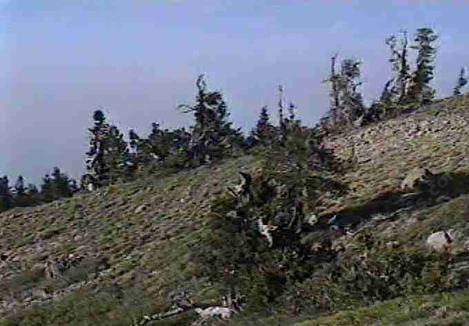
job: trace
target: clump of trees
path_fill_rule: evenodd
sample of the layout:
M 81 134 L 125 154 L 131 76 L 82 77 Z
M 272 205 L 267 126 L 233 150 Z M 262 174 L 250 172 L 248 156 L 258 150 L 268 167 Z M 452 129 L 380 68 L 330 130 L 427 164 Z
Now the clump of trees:
M 211 162 L 233 154 L 243 146 L 244 139 L 240 130 L 233 128 L 232 123 L 228 121 L 229 113 L 225 102 L 221 93 L 217 91 L 209 91 L 202 74 L 197 80 L 196 84 L 198 92 L 195 105 L 182 105 L 178 108 L 183 112 L 193 114 L 195 122 L 191 129 L 191 140 L 189 146 L 189 159 L 192 164 L 198 165 Z
M 307 127 L 296 117 L 295 106 L 290 104 L 285 115 L 282 96 L 284 88 L 280 88 L 280 95 L 278 115 L 279 120 L 276 126 L 270 125 L 267 110 L 262 108 L 258 124 L 251 134 L 260 145 L 263 161 L 260 171 L 252 174 L 245 172 L 241 173 L 242 183 L 230 189 L 226 194 L 214 200 L 212 206 L 212 232 L 207 234 L 206 245 L 195 251 L 192 258 L 200 268 L 198 272 L 215 282 L 220 281 L 232 292 L 245 294 L 250 307 L 261 306 L 275 302 L 286 290 L 309 276 L 314 268 L 313 257 L 305 238 L 305 231 L 311 227 L 311 218 L 315 213 L 316 208 L 321 202 L 321 196 L 326 190 L 333 193 L 345 191 L 343 186 L 332 178 L 332 174 L 340 171 L 341 162 L 321 146 L 322 134 L 316 129 Z M 271 137 L 269 142 L 263 142 L 265 133 Z
M 88 172 L 82 181 L 97 187 L 105 186 L 120 180 L 124 177 L 129 174 L 131 167 L 130 155 L 127 143 L 124 139 L 123 135 L 117 127 L 108 123 L 104 114 L 101 110 L 96 110 L 93 115 L 94 125 L 89 129 L 90 135 L 89 151 L 86 154 L 86 168 Z
M 434 77 L 437 35 L 431 28 L 420 28 L 416 31 L 412 44 L 406 31 L 401 32 L 400 35 L 393 35 L 385 41 L 390 50 L 390 60 L 393 76 L 387 81 L 379 98 L 369 107 L 364 106 L 360 89 L 361 83 L 360 62 L 354 59 L 346 59 L 341 62 L 340 69 L 337 69 L 337 54 L 331 58 L 331 73 L 325 81 L 330 85 L 330 108 L 328 113 L 321 121 L 321 126 L 326 130 L 336 132 L 359 126 L 372 122 L 392 117 L 432 102 L 436 93 L 431 84 Z M 459 94 L 462 87 L 466 84 L 463 70 L 454 90 L 455 95 Z M 411 63 L 411 55 L 415 56 L 415 63 Z
M 179 170 L 211 163 L 229 156 L 235 155 L 242 152 L 245 147 L 245 140 L 240 129 L 233 128 L 232 124 L 229 120 L 229 113 L 221 92 L 209 90 L 202 74 L 196 81 L 197 93 L 196 100 L 193 105 L 182 104 L 177 108 L 184 113 L 192 113 L 194 117 L 194 123 L 189 130 L 182 128 L 173 130 L 162 129 L 158 123 L 152 123 L 150 134 L 146 137 L 141 137 L 133 130 L 129 130 L 129 143 L 125 141 L 123 135 L 116 126 L 109 124 L 102 110 L 95 111 L 93 117 L 94 125 L 90 130 L 90 148 L 86 155 L 86 164 L 87 172 L 82 179 L 82 184 L 92 189 L 108 185 L 116 182 L 130 179 L 140 174 L 161 169 Z
M 14 184 L 10 185 L 8 177 L 4 176 L 0 178 L 0 212 L 16 207 L 27 207 L 50 202 L 61 198 L 72 197 L 79 189 L 79 188 L 75 180 L 64 173 L 57 167 L 54 167 L 51 173 L 44 176 L 39 189 L 33 184 L 26 185 L 24 178 L 20 175 Z
M 354 121 L 356 120 L 364 114 L 364 108 L 362 95 L 359 88 L 362 84 L 361 80 L 361 62 L 354 59 L 346 59 L 341 62 L 339 71 L 337 71 L 337 60 L 338 56 L 334 55 L 331 59 L 331 71 L 329 76 L 326 80 L 330 85 L 330 109 L 328 117 L 328 123 L 333 126 L 344 125 L 349 126 L 353 126 Z
M 190 128 L 167 129 L 154 122 L 148 135 L 140 136 L 133 130 L 129 131 L 127 139 L 117 126 L 110 123 L 102 110 L 96 110 L 93 114 L 93 125 L 89 130 L 90 137 L 89 149 L 86 153 L 86 174 L 82 176 L 80 188 L 91 190 L 118 182 L 132 179 L 140 175 L 157 171 L 177 171 L 215 162 L 224 158 L 241 154 L 254 148 L 270 148 L 270 152 L 283 156 L 288 150 L 277 151 L 274 145 L 283 146 L 308 156 L 314 161 L 316 157 L 303 148 L 307 139 L 309 146 L 318 146 L 318 139 L 313 133 L 325 134 L 339 132 L 407 112 L 432 101 L 436 94 L 431 85 L 434 75 L 437 34 L 430 28 L 419 28 L 411 42 L 406 30 L 385 40 L 390 52 L 390 62 L 393 74 L 384 86 L 380 97 L 368 108 L 364 103 L 361 88 L 363 83 L 361 73 L 362 62 L 352 58 L 346 58 L 340 61 L 338 55 L 331 57 L 330 74 L 324 82 L 329 84 L 330 109 L 315 129 L 304 127 L 296 116 L 296 106 L 292 103 L 285 105 L 283 87 L 279 86 L 278 123 L 272 123 L 267 107 L 262 107 L 256 125 L 247 137 L 229 121 L 229 112 L 222 93 L 209 89 L 203 75 L 196 80 L 197 93 L 194 104 L 181 104 L 177 110 L 193 115 L 194 121 Z M 70 196 L 79 188 L 74 180 L 54 169 L 51 175 L 45 175 L 40 191 L 33 185 L 25 186 L 21 176 L 13 187 L 9 187 L 7 177 L 0 179 L 0 211 L 16 206 L 28 206 Z M 467 83 L 466 72 L 462 67 L 454 89 L 454 95 L 460 95 Z M 322 159 L 328 157 L 324 151 Z

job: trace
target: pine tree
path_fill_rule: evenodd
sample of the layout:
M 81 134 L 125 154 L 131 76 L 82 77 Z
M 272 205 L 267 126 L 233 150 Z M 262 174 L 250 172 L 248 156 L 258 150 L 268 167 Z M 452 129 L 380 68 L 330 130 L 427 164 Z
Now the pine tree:
M 274 141 L 275 134 L 273 125 L 269 122 L 270 118 L 266 105 L 261 110 L 255 129 L 252 129 L 251 136 L 255 145 L 259 144 L 264 146 Z
M 129 132 L 129 159 L 131 163 L 129 168 L 133 174 L 142 172 L 145 167 L 149 165 L 151 161 L 151 157 L 147 154 L 149 153 L 148 149 L 149 145 L 148 143 L 148 139 L 141 138 L 132 128 Z
M 413 103 L 424 104 L 431 102 L 435 95 L 435 91 L 430 85 L 430 83 L 434 77 L 434 61 L 436 53 L 436 48 L 434 43 L 439 38 L 431 28 L 421 28 L 417 30 L 416 35 L 414 40 L 415 44 L 410 48 L 417 49 L 416 69 L 412 76 L 408 94 L 409 102 Z
M 24 207 L 29 206 L 32 204 L 29 199 L 29 197 L 26 192 L 26 188 L 24 182 L 24 178 L 20 175 L 15 183 L 14 188 L 14 205 L 17 207 Z
M 15 183 L 13 200 L 14 198 L 14 207 L 28 207 L 36 205 L 40 203 L 40 199 L 38 195 L 38 191 L 36 186 L 30 183 L 26 188 L 24 178 L 20 175 Z
M 171 145 L 170 147 L 169 154 L 166 159 L 165 165 L 171 168 L 176 168 L 178 169 L 186 167 L 189 159 L 190 148 L 191 140 L 191 134 L 183 128 L 179 128 L 170 132 Z
M 386 100 L 394 102 L 402 103 L 406 98 L 410 80 L 411 79 L 410 66 L 408 61 L 409 43 L 407 32 L 403 30 L 402 35 L 399 39 L 394 35 L 386 39 L 386 43 L 389 47 L 391 52 L 391 57 L 389 61 L 392 65 L 394 76 L 392 80 L 388 82 L 388 89 L 392 82 L 394 84 L 387 94 L 388 96 Z
M 330 91 L 329 95 L 330 99 L 330 109 L 328 115 L 328 122 L 323 121 L 323 125 L 329 124 L 330 126 L 334 126 L 341 120 L 339 116 L 341 110 L 340 103 L 340 74 L 336 72 L 336 63 L 338 56 L 336 53 L 335 55 L 331 57 L 330 71 L 330 75 L 324 82 L 330 83 Z
M 4 176 L 0 178 L 0 212 L 3 211 L 7 210 L 13 207 L 14 206 L 13 197 L 10 190 L 9 181 L 7 176 Z
M 58 167 L 54 167 L 51 175 L 52 177 L 52 181 L 54 194 L 56 198 L 70 197 L 73 196 L 74 189 L 76 186 L 74 180 L 69 178 L 66 174 L 61 172 L 61 171 Z
M 365 111 L 361 93 L 359 89 L 362 83 L 360 80 L 361 76 L 361 70 L 360 68 L 361 62 L 353 59 L 346 59 L 341 62 L 340 71 L 336 73 L 336 66 L 337 54 L 331 58 L 331 72 L 329 77 L 324 81 L 329 83 L 331 88 L 330 95 L 331 101 L 330 108 L 327 119 L 329 127 L 337 127 L 340 125 L 345 125 L 352 126 L 355 120 L 364 115 Z M 325 124 L 323 120 L 322 124 Z
M 93 115 L 94 127 L 89 129 L 90 135 L 90 146 L 89 150 L 86 154 L 86 167 L 88 174 L 87 181 L 97 187 L 101 186 L 107 182 L 109 170 L 105 163 L 104 157 L 105 153 L 105 139 L 109 131 L 110 127 L 106 120 L 104 113 L 100 110 L 96 110 Z M 45 179 L 43 183 L 47 183 Z
M 77 189 L 76 181 L 71 178 L 60 170 L 58 167 L 54 167 L 51 174 L 47 174 L 43 177 L 43 181 L 41 185 L 41 189 L 40 194 L 41 200 L 45 202 L 50 202 L 61 198 L 72 197 L 74 193 Z
M 240 130 L 232 128 L 232 123 L 228 121 L 229 115 L 226 104 L 221 93 L 217 91 L 209 91 L 202 74 L 197 80 L 196 84 L 198 91 L 195 105 L 180 105 L 179 109 L 186 113 L 193 112 L 195 119 L 195 123 L 192 127 L 191 137 L 190 154 L 191 160 L 196 164 L 201 164 L 210 162 L 224 157 L 233 153 L 236 149 L 241 147 L 243 142 L 242 136 Z
M 15 183 L 14 189 L 15 191 L 16 196 L 21 196 L 25 194 L 25 191 L 24 178 L 20 175 Z
M 105 164 L 108 168 L 108 174 L 106 177 L 111 184 L 120 180 L 124 180 L 130 176 L 131 166 L 130 155 L 127 142 L 124 139 L 123 135 L 116 126 L 110 125 L 109 133 L 105 139 L 105 153 L 104 158 Z
M 106 122 L 106 118 L 104 114 L 100 109 L 93 113 L 94 127 L 89 129 L 90 135 L 90 148 L 86 155 L 86 167 L 89 174 L 81 180 L 92 183 L 95 187 L 99 187 L 105 185 L 115 182 L 128 176 L 131 169 L 131 156 L 129 152 L 127 143 L 124 139 L 123 135 L 116 126 L 111 125 Z
M 49 174 L 46 174 L 43 178 L 41 186 L 40 197 L 42 202 L 51 202 L 55 200 L 56 199 L 54 190 L 52 180 Z
M 173 136 L 172 132 L 167 129 L 161 129 L 159 124 L 153 122 L 152 129 L 151 133 L 148 138 L 149 148 L 151 156 L 158 162 L 164 162 L 171 153 L 173 144 Z
M 39 204 L 40 202 L 40 197 L 38 187 L 37 189 L 36 185 L 29 183 L 26 190 L 27 201 L 28 199 L 28 205 L 26 206 L 34 206 Z
M 278 90 L 279 97 L 278 104 L 278 135 L 277 140 L 281 143 L 279 144 L 284 144 L 287 134 L 287 123 L 286 119 L 284 115 L 284 89 L 282 85 L 279 85 Z
M 361 62 L 353 59 L 346 59 L 342 61 L 339 84 L 340 96 L 340 107 L 341 105 L 343 119 L 350 125 L 357 119 L 364 114 L 364 108 L 362 96 L 359 88 L 362 83 L 360 80 L 361 76 L 361 72 L 360 68 Z
M 466 75 L 466 71 L 465 67 L 462 67 L 460 71 L 456 85 L 454 88 L 453 94 L 454 96 L 458 96 L 461 95 L 461 90 L 468 82 Z
M 33 197 L 37 196 L 39 192 L 38 187 L 37 189 L 36 185 L 30 183 L 27 187 L 27 191 L 26 191 L 28 196 Z

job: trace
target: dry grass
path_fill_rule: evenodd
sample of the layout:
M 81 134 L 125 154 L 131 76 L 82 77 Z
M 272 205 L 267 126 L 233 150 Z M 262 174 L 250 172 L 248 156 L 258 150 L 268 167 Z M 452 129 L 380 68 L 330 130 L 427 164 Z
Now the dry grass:
M 52 324 L 125 324 L 137 316 L 167 307 L 173 293 L 183 288 L 194 293 L 196 299 L 209 300 L 220 297 L 217 287 L 193 276 L 188 256 L 208 230 L 205 226 L 210 199 L 222 193 L 229 184 L 237 181 L 239 169 L 251 170 L 259 166 L 256 158 L 248 156 L 230 160 L 218 165 L 200 168 L 164 177 L 155 176 L 125 184 L 117 184 L 95 192 L 33 208 L 19 208 L 0 214 L 0 253 L 8 257 L 6 262 L 0 262 L 0 318 L 9 316 L 11 321 L 29 325 Z M 327 199 L 322 210 L 325 215 L 365 206 L 383 194 L 396 192 L 400 182 L 411 169 L 418 166 L 426 167 L 437 173 L 458 173 L 469 176 L 469 96 L 443 101 L 421 112 L 382 123 L 330 141 L 330 146 L 335 148 L 342 158 L 349 159 L 351 143 L 355 144 L 355 163 L 344 176 L 337 176 L 352 188 L 346 196 Z M 424 238 L 433 231 L 450 227 L 462 229 L 463 234 L 469 236 L 465 206 L 469 198 L 466 183 L 461 183 L 461 193 L 448 202 L 437 202 L 429 207 L 419 207 L 413 211 L 400 214 L 397 221 L 388 221 L 376 227 L 384 240 L 403 242 L 408 246 L 421 245 Z M 72 259 L 79 256 L 86 262 L 67 271 L 66 280 L 46 280 L 41 272 L 37 272 L 46 260 L 62 262 Z M 321 319 L 326 324 L 331 320 L 350 320 L 346 312 L 344 316 Z M 186 323 L 182 320 L 170 321 L 181 326 Z M 46 305 L 31 305 L 33 300 Z

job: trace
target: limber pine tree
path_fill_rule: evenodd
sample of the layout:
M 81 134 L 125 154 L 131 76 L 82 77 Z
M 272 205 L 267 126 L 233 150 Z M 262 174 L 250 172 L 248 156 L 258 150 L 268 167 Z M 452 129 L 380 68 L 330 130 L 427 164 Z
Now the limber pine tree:
M 382 100 L 390 101 L 399 103 L 403 103 L 405 101 L 411 78 L 410 67 L 408 56 L 409 50 L 409 42 L 406 30 L 401 32 L 401 37 L 399 38 L 394 35 L 386 39 L 385 43 L 390 47 L 391 55 L 389 61 L 392 65 L 393 77 L 390 81 L 388 81 L 386 89 L 388 90 Z M 392 88 L 388 87 L 392 84 Z
M 77 185 L 75 180 L 71 178 L 66 174 L 61 171 L 58 167 L 54 167 L 51 174 L 47 174 L 43 177 L 43 181 L 41 185 L 41 190 L 39 194 L 41 201 L 46 202 L 50 202 L 62 198 L 72 197 L 73 195 L 78 189 Z
M 462 94 L 461 91 L 461 90 L 468 82 L 466 75 L 466 71 L 465 67 L 462 67 L 460 70 L 456 85 L 454 88 L 453 94 L 454 96 L 458 96 Z
M 13 207 L 14 205 L 13 198 L 9 184 L 9 180 L 7 176 L 4 176 L 0 178 L 0 212 L 3 211 L 7 210 Z
M 20 175 L 15 183 L 14 188 L 14 205 L 17 207 L 23 207 L 31 205 L 32 203 L 27 193 L 27 190 L 25 186 L 24 178 Z
M 361 76 L 360 61 L 352 59 L 346 59 L 341 62 L 339 73 L 336 68 L 337 54 L 331 58 L 331 69 L 330 76 L 324 82 L 330 83 L 330 109 L 327 118 L 327 123 L 328 127 L 333 129 L 339 126 L 352 126 L 355 121 L 364 115 L 365 109 L 361 93 L 359 89 L 362 83 L 360 80 Z
M 96 110 L 93 115 L 94 126 L 89 129 L 90 137 L 89 149 L 86 155 L 86 168 L 88 172 L 82 179 L 82 183 L 94 185 L 92 187 L 99 187 L 113 183 L 121 179 L 125 179 L 131 171 L 131 156 L 126 142 L 122 134 L 117 127 L 107 123 L 104 113 L 100 110 Z
M 270 118 L 266 105 L 261 110 L 258 120 L 255 127 L 251 132 L 250 139 L 252 139 L 252 145 L 260 145 L 264 146 L 269 144 L 274 140 L 275 134 L 275 130 L 274 126 L 270 122 Z
M 339 88 L 340 74 L 336 72 L 336 62 L 339 54 L 336 54 L 331 57 L 330 70 L 330 74 L 328 78 L 324 82 L 330 83 L 330 91 L 329 95 L 330 99 L 330 108 L 328 116 L 328 123 L 332 126 L 336 125 L 339 120 L 340 120 L 339 116 L 340 112 L 340 93 Z
M 105 153 L 104 157 L 105 164 L 108 168 L 108 179 L 110 184 L 114 183 L 120 180 L 125 180 L 131 176 L 131 166 L 130 155 L 128 145 L 124 138 L 124 136 L 116 126 L 112 125 L 111 124 L 108 136 L 105 139 Z
M 161 129 L 159 123 L 152 123 L 152 128 L 151 132 L 147 138 L 141 138 L 131 129 L 129 134 L 132 164 L 137 173 L 144 171 L 150 172 L 161 167 L 179 169 L 185 167 L 188 160 L 188 150 L 191 138 L 190 133 L 183 128 L 179 128 L 174 130 L 165 129 Z
M 437 49 L 434 43 L 438 40 L 438 37 L 431 28 L 418 28 L 416 34 L 414 41 L 415 44 L 411 46 L 411 48 L 417 50 L 416 69 L 412 75 L 408 93 L 408 101 L 412 103 L 423 104 L 431 103 L 435 95 L 435 91 L 430 84 L 434 77 L 434 62 Z
M 361 62 L 353 59 L 346 59 L 342 61 L 341 70 L 340 86 L 342 107 L 344 112 L 344 118 L 350 126 L 356 120 L 364 114 L 364 108 L 362 96 L 359 88 L 362 84 L 361 79 L 361 68 L 360 70 Z
M 15 183 L 14 190 L 15 188 L 15 193 L 17 196 L 21 196 L 25 194 L 25 188 L 24 179 L 21 175 L 19 176 L 18 176 L 17 180 Z
M 198 91 L 195 105 L 179 105 L 179 110 L 186 113 L 193 113 L 195 118 L 195 123 L 191 129 L 191 139 L 189 151 L 190 159 L 194 165 L 208 163 L 232 154 L 243 145 L 243 138 L 239 129 L 234 129 L 231 122 L 228 121 L 229 113 L 225 102 L 221 93 L 217 91 L 208 91 L 203 75 L 198 77 L 196 84 Z

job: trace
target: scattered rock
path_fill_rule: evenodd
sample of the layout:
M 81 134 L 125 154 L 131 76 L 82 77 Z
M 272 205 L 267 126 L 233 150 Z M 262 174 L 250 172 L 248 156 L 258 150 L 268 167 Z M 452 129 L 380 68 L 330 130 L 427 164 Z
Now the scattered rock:
M 134 213 L 137 214 L 138 214 L 146 210 L 147 208 L 148 207 L 144 204 L 139 206 L 135 209 Z
M 305 222 L 311 226 L 314 226 L 319 220 L 318 216 L 316 214 L 312 214 L 307 217 L 306 216 Z
M 401 183 L 400 188 L 402 191 L 407 190 L 413 189 L 423 182 L 428 180 L 429 179 L 433 176 L 433 173 L 427 169 L 419 168 L 414 168 L 404 179 Z
M 391 241 L 387 243 L 386 242 L 386 247 L 389 249 L 394 249 L 399 247 L 400 245 L 401 244 L 397 241 Z
M 196 313 L 203 318 L 215 317 L 219 317 L 223 319 L 230 319 L 234 312 L 232 309 L 224 307 L 209 307 L 205 309 L 199 308 L 195 309 Z
M 429 248 L 437 252 L 444 252 L 448 251 L 454 241 L 454 238 L 452 234 L 451 230 L 449 231 L 442 231 L 436 232 L 432 234 L 427 238 L 426 243 Z

